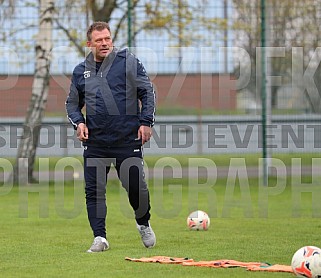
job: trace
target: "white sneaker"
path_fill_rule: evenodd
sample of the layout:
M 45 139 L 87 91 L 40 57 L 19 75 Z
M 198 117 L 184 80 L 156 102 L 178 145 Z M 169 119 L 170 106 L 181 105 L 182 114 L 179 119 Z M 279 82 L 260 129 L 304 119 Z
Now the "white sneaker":
M 109 245 L 108 241 L 105 238 L 98 236 L 94 238 L 94 241 L 91 246 L 90 249 L 87 250 L 88 253 L 99 252 L 101 252 L 109 249 Z
M 147 248 L 151 248 L 155 246 L 156 244 L 156 238 L 155 234 L 150 225 L 149 226 L 141 225 L 140 225 L 136 223 L 137 227 L 138 230 L 141 236 L 142 241 L 144 246 Z

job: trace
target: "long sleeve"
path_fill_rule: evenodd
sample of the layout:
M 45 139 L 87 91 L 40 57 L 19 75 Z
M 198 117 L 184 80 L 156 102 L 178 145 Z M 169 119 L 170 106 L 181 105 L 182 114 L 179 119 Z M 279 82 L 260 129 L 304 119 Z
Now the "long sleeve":
M 65 105 L 66 105 L 67 116 L 69 120 L 76 130 L 78 124 L 81 123 L 85 123 L 85 119 L 83 114 L 81 110 L 84 106 L 84 95 L 78 90 L 76 85 L 75 82 L 75 75 L 73 74 L 72 80 L 71 82 L 69 94 L 66 101 Z
M 153 85 L 148 76 L 144 67 L 141 62 L 137 59 L 137 75 L 136 80 L 138 97 L 140 100 L 142 105 L 141 110 L 140 121 L 142 125 L 151 126 L 153 126 L 155 121 L 155 116 L 156 98 L 155 91 Z

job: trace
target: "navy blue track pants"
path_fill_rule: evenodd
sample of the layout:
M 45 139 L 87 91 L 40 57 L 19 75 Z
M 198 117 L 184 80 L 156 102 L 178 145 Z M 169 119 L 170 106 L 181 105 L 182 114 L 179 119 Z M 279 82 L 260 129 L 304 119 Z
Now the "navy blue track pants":
M 108 175 L 111 165 L 115 166 L 117 173 L 122 185 L 127 191 L 129 202 L 135 213 L 136 222 L 141 225 L 147 225 L 150 218 L 150 202 L 149 193 L 146 182 L 143 168 L 142 147 L 140 146 L 119 147 L 115 148 L 86 146 L 84 148 L 84 168 L 86 203 L 88 217 L 90 225 L 93 231 L 94 237 L 99 236 L 106 238 L 106 217 L 107 213 L 106 196 L 106 188 Z

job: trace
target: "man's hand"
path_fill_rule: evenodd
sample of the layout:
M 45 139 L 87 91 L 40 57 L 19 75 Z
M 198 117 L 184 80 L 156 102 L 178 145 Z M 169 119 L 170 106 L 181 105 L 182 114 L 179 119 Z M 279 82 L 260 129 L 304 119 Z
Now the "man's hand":
M 139 130 L 138 131 L 138 138 L 141 139 L 142 143 L 142 145 L 143 145 L 150 140 L 150 139 L 152 135 L 152 128 L 148 126 L 142 126 L 144 125 L 140 126 Z
M 77 137 L 79 140 L 84 142 L 85 141 L 88 139 L 88 129 L 86 125 L 87 124 L 81 123 L 79 125 L 78 123 L 77 130 Z

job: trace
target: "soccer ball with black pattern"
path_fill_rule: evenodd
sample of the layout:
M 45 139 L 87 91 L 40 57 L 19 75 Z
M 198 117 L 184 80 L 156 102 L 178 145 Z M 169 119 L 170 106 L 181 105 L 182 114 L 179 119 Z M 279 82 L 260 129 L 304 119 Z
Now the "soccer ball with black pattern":
M 310 277 L 315 278 L 321 278 L 321 252 L 319 253 L 314 255 L 312 260 L 310 264 L 311 272 L 312 276 Z
M 292 257 L 291 266 L 294 273 L 297 277 L 316 278 L 321 278 L 321 250 L 319 247 L 311 246 L 304 246 L 296 251 Z
M 189 229 L 195 231 L 208 230 L 208 229 L 210 225 L 210 219 L 207 213 L 203 211 L 199 210 L 198 210 L 191 213 L 190 214 L 187 218 L 187 225 Z

